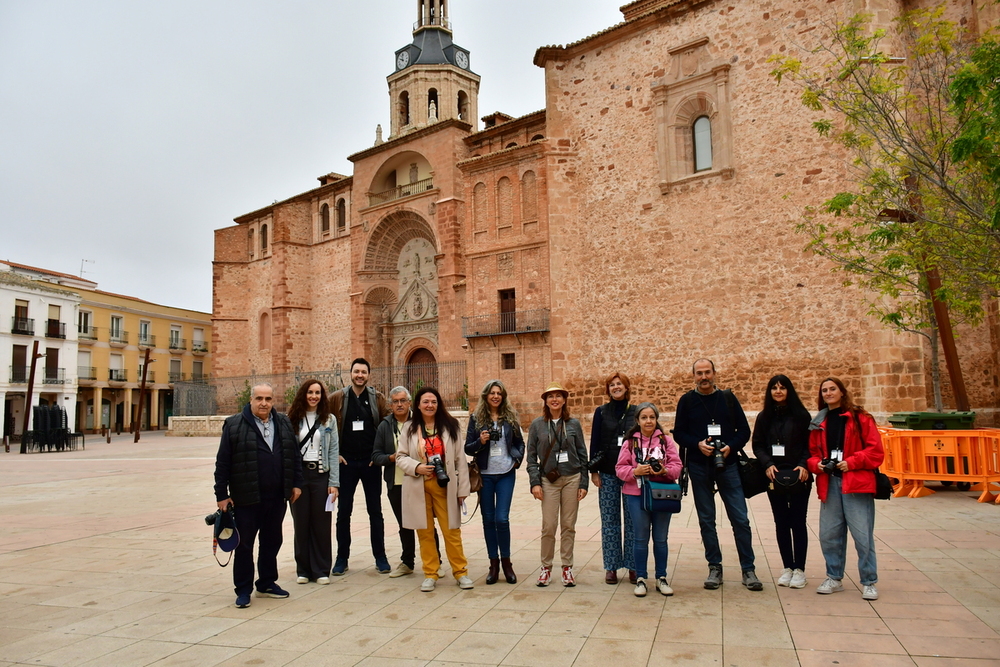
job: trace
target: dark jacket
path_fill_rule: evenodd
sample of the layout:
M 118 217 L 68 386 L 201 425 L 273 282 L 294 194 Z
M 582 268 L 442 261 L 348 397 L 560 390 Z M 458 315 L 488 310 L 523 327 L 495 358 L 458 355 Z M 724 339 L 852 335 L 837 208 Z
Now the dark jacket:
M 579 421 L 575 419 L 565 420 L 565 439 L 562 450 L 568 452 L 568 460 L 563 463 L 557 463 L 557 447 L 550 445 L 549 422 L 545 417 L 538 417 L 530 424 L 526 450 L 527 469 L 532 487 L 541 485 L 545 474 L 557 468 L 562 476 L 579 475 L 581 489 L 589 489 L 589 475 L 587 469 L 588 455 L 584 435 Z
M 596 472 L 604 473 L 612 476 L 616 476 L 616 467 L 620 454 L 620 447 L 617 439 L 624 436 L 631 431 L 636 424 L 636 412 L 637 406 L 623 401 L 612 401 L 596 408 L 594 415 L 591 430 L 590 458 L 592 459 L 602 450 L 606 452 L 597 468 Z M 621 414 L 616 413 L 620 410 Z
M 260 503 L 262 497 L 261 478 L 269 472 L 260 470 L 261 456 L 265 462 L 272 460 L 272 455 L 257 427 L 249 403 L 242 412 L 227 418 L 224 424 L 216 461 L 215 478 L 215 494 L 218 502 L 231 497 L 235 506 Z M 301 466 L 301 457 L 295 435 L 287 417 L 272 409 L 270 418 L 275 427 L 274 440 L 274 458 L 277 462 L 282 497 L 290 500 L 293 488 L 302 488 L 304 483 Z
M 811 416 L 802 408 L 797 414 L 781 406 L 776 406 L 770 418 L 762 412 L 756 418 L 752 439 L 752 450 L 765 471 L 773 464 L 780 470 L 790 470 L 796 467 L 807 469 L 807 463 L 809 456 L 809 436 L 808 432 Z M 772 456 L 772 447 L 776 444 L 785 445 L 785 456 Z
M 394 488 L 396 465 L 389 457 L 396 452 L 396 441 L 395 436 L 396 420 L 395 415 L 389 413 L 377 426 L 372 456 L 373 465 L 385 467 L 384 478 L 388 490 Z
M 489 428 L 493 423 L 482 426 L 477 425 L 474 415 L 470 415 L 465 446 L 465 453 L 476 458 L 477 464 L 482 474 L 492 474 L 487 469 L 489 458 L 489 444 L 481 444 L 480 433 Z M 510 424 L 505 421 L 500 424 L 507 445 L 508 453 L 513 460 L 515 469 L 519 468 L 525 456 L 525 446 L 520 426 Z
M 708 437 L 707 427 L 713 420 L 722 427 L 722 435 L 712 438 L 724 442 L 732 449 L 726 459 L 726 465 L 736 465 L 738 458 L 735 454 L 744 448 L 751 435 L 750 428 L 744 412 L 734 394 L 729 390 L 718 390 L 709 395 L 702 395 L 696 390 L 691 390 L 682 396 L 677 405 L 673 438 L 687 455 L 686 464 L 712 467 L 712 459 L 701 452 L 697 444 Z
M 348 391 L 353 391 L 352 386 L 348 385 L 342 389 L 332 393 L 330 397 L 330 411 L 337 419 L 340 439 L 343 443 L 344 430 L 347 420 L 347 411 L 348 403 L 345 399 Z M 377 427 L 386 416 L 391 414 L 390 407 L 384 396 L 369 385 L 366 389 L 369 395 L 369 400 L 373 421 Z

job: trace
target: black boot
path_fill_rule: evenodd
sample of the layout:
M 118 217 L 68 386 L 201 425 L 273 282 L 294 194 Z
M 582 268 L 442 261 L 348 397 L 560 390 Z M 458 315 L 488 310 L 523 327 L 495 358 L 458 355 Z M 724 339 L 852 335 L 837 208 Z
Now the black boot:
M 489 585 L 495 584 L 498 580 L 500 565 L 499 559 L 490 558 L 489 570 L 486 579 L 486 584 Z
M 517 578 L 515 573 L 514 573 L 510 557 L 506 558 L 501 558 L 500 561 L 502 566 L 506 581 L 509 584 L 517 584 Z

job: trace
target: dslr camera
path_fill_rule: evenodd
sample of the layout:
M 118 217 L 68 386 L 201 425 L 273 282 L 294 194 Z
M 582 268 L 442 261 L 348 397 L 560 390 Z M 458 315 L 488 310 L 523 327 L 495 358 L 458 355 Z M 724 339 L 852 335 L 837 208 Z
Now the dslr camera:
M 500 428 L 491 427 L 488 429 L 489 439 L 490 442 L 496 442 L 500 440 L 502 435 Z
M 603 449 L 599 451 L 588 461 L 587 466 L 588 470 L 592 473 L 599 472 L 601 465 L 605 458 L 605 452 Z
M 663 467 L 659 459 L 651 458 L 646 460 L 639 460 L 638 463 L 644 465 L 649 465 L 651 469 L 653 474 L 658 475 L 663 473 Z
M 821 470 L 827 474 L 837 476 L 842 476 L 842 471 L 837 467 L 839 462 L 832 459 L 823 459 L 820 463 Z
M 440 487 L 445 487 L 449 484 L 450 479 L 445 469 L 443 460 L 440 455 L 435 454 L 428 459 L 427 463 L 433 467 L 435 476 Z
M 712 456 L 715 469 L 722 469 L 726 467 L 725 456 L 721 450 L 727 446 L 725 442 L 711 438 L 707 441 L 713 448 Z

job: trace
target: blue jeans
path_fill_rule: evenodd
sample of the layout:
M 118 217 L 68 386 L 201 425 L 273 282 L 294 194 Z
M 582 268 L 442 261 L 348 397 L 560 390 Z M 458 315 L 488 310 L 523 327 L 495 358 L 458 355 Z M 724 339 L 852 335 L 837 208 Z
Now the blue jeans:
M 847 530 L 851 532 L 859 559 L 860 584 L 865 585 L 874 584 L 878 581 L 876 556 L 873 533 L 875 514 L 874 495 L 869 493 L 842 493 L 842 478 L 830 475 L 826 501 L 821 503 L 819 533 L 820 544 L 826 563 L 827 577 L 838 580 L 843 579 L 845 566 L 847 545 Z
M 483 522 L 483 528 L 489 559 L 509 558 L 511 538 L 509 516 L 516 476 L 516 468 L 499 475 L 482 474 L 483 485 L 480 494 L 480 504 Z
M 689 466 L 690 483 L 694 498 L 706 559 L 709 565 L 722 565 L 722 556 L 716 526 L 716 506 L 713 487 L 718 485 L 718 493 L 725 507 L 733 532 L 741 567 L 744 571 L 754 569 L 754 553 L 752 547 L 752 534 L 748 518 L 747 508 L 736 464 L 731 464 L 718 471 L 712 466 L 692 462 Z
M 600 513 L 603 562 L 605 570 L 617 570 L 623 568 L 634 569 L 632 549 L 634 538 L 632 517 L 627 505 L 626 497 L 622 493 L 623 482 L 616 476 L 600 472 L 601 485 L 598 492 Z M 624 514 L 624 535 L 622 529 Z
M 637 578 L 648 578 L 648 556 L 650 535 L 652 534 L 655 575 L 656 579 L 666 576 L 666 571 L 668 552 L 667 536 L 671 517 L 671 513 L 659 512 L 647 512 L 642 507 L 641 496 L 624 495 L 632 522 L 634 533 L 633 551 L 634 557 L 634 567 Z

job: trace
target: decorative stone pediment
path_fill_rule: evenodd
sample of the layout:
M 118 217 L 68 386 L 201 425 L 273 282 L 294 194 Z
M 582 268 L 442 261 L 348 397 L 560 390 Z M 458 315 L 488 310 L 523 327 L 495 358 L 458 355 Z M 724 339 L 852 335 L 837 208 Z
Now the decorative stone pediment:
M 400 298 L 397 306 L 390 319 L 394 325 L 431 320 L 437 317 L 438 310 L 436 295 L 430 291 L 423 282 L 413 281 Z

